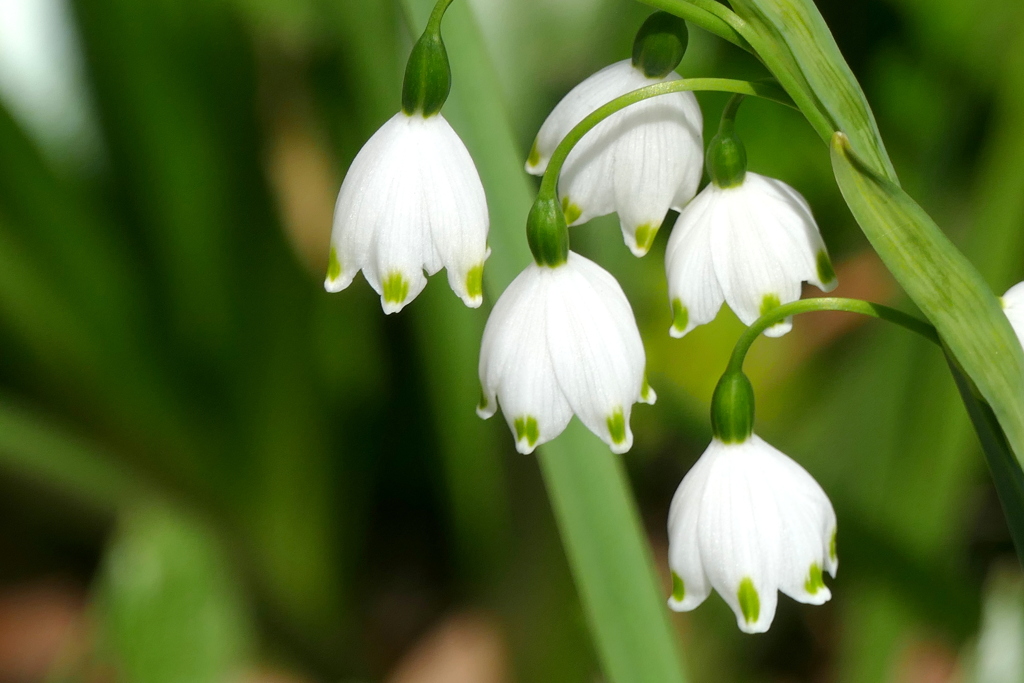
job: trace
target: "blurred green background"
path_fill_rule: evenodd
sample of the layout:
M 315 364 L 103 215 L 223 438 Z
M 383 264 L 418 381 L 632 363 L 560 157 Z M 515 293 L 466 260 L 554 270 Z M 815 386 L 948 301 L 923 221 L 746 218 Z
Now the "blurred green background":
M 386 681 L 396 683 L 594 682 L 601 677 L 534 457 L 518 456 L 503 421 L 475 418 L 477 345 L 487 310 L 469 311 L 438 277 L 406 312 L 387 318 L 362 278 L 340 295 L 321 290 L 334 197 L 350 160 L 373 131 L 398 109 L 403 62 L 429 1 L 374 0 L 0 0 L 0 682 Z M 756 344 L 750 370 L 759 394 L 759 432 L 810 470 L 830 494 L 839 516 L 840 569 L 830 604 L 811 608 L 784 598 L 768 635 L 744 636 L 717 595 L 693 613 L 673 616 L 692 681 L 1024 681 L 1024 594 L 1020 572 L 983 459 L 942 359 L 921 342 L 874 324 L 832 314 L 801 318 L 790 336 Z M 818 4 L 868 94 L 904 185 L 966 251 L 999 294 L 1024 276 L 1024 6 L 1018 0 L 819 0 Z M 487 177 L 512 155 L 521 163 L 545 114 L 572 86 L 600 67 L 628 56 L 633 33 L 650 10 L 630 0 L 460 0 L 445 23 L 455 84 L 446 112 Z M 729 312 L 682 340 L 671 340 L 663 260 L 667 229 L 642 261 L 630 256 L 612 216 L 573 230 L 574 246 L 616 274 L 637 312 L 659 403 L 634 411 L 635 447 L 625 458 L 660 571 L 665 569 L 667 508 L 676 486 L 707 443 L 710 394 L 741 326 Z M 860 234 L 835 187 L 825 147 L 797 113 L 750 100 L 738 116 L 753 170 L 789 181 L 811 201 L 838 268 L 841 295 L 906 304 Z M 761 78 L 752 58 L 695 28 L 682 74 Z M 493 212 L 514 216 L 526 179 L 486 187 Z M 491 245 L 525 242 L 521 224 L 493 220 Z M 700 94 L 709 132 L 727 97 Z

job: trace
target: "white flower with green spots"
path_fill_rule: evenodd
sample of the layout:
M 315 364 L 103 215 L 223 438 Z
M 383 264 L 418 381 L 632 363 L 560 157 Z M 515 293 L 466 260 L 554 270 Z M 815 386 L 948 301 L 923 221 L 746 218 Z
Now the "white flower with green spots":
M 485 194 L 474 163 L 461 139 L 439 113 L 428 117 L 400 112 L 383 125 L 362 148 L 349 168 L 336 203 L 327 276 L 324 285 L 329 293 L 348 288 L 359 269 L 381 298 L 384 313 L 396 313 L 419 294 L 426 284 L 426 277 L 446 267 L 451 288 L 470 308 L 481 305 L 483 264 L 488 255 L 487 238 L 489 223 Z
M 666 253 L 666 268 L 673 319 L 669 334 L 680 338 L 696 327 L 712 321 L 725 301 L 744 324 L 749 325 L 772 308 L 800 299 L 802 282 L 808 282 L 827 292 L 835 288 L 837 282 L 827 251 L 809 206 L 797 191 L 779 180 L 748 172 L 737 186 L 723 188 L 712 182 L 682 211 L 670 236 Z M 792 328 L 791 320 L 787 320 L 766 330 L 766 336 L 781 336 Z
M 618 213 L 625 242 L 635 255 L 642 256 L 648 252 L 669 208 L 679 210 L 694 197 L 703 173 L 703 122 L 700 108 L 692 92 L 681 92 L 663 95 L 634 104 L 602 121 L 573 148 L 562 169 L 559 180 L 559 194 L 569 225 L 575 225 L 612 212 Z M 681 78 L 674 72 L 663 78 L 649 78 L 629 60 L 622 60 L 595 73 L 571 90 L 554 109 L 541 127 L 526 165 L 528 173 L 542 175 L 558 144 L 576 125 L 597 108 L 620 96 L 639 88 Z
M 1003 308 L 1023 346 L 1024 344 L 1024 282 L 1016 285 L 1006 292 L 1002 298 Z
M 595 263 L 571 251 L 566 262 L 554 268 L 531 264 L 513 281 L 497 301 L 484 329 L 479 366 L 482 396 L 477 412 L 485 420 L 494 414 L 499 403 L 521 453 L 531 453 L 535 447 L 557 437 L 564 430 L 574 413 L 617 454 L 630 449 L 633 439 L 630 424 L 631 409 L 635 402 L 653 403 L 656 397 L 645 378 L 645 352 L 630 305 L 616 279 Z
M 767 631 L 775 615 L 778 590 L 801 602 L 820 605 L 832 597 L 822 578 L 825 571 L 834 577 L 838 566 L 835 546 L 836 518 L 830 501 L 819 485 L 800 465 L 753 434 L 741 443 L 724 443 L 716 438 L 685 477 L 672 500 L 669 516 L 669 563 L 672 571 L 673 593 L 668 605 L 675 611 L 690 611 L 702 603 L 714 587 L 734 611 L 741 631 L 755 633 Z

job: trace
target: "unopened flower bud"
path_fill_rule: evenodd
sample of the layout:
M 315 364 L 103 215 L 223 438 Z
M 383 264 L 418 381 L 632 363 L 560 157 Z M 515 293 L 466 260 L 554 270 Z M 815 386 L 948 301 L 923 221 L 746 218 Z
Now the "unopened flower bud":
M 639 30 L 633 43 L 632 62 L 633 66 L 640 70 L 649 78 L 662 78 L 674 71 L 684 56 L 688 43 L 688 31 L 684 20 L 666 12 L 657 12 L 648 17 Z

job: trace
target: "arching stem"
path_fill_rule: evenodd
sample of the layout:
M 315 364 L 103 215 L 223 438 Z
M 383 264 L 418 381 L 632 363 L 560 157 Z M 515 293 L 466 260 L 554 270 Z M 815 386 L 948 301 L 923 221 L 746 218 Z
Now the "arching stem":
M 801 300 L 780 306 L 767 313 L 756 321 L 741 335 L 735 347 L 726 372 L 741 372 L 746 355 L 753 343 L 765 330 L 789 317 L 805 313 L 823 311 L 835 311 L 855 313 L 885 320 L 891 322 L 919 335 L 941 347 L 942 343 L 936 330 L 932 325 L 911 315 L 887 306 L 856 299 L 828 297 Z

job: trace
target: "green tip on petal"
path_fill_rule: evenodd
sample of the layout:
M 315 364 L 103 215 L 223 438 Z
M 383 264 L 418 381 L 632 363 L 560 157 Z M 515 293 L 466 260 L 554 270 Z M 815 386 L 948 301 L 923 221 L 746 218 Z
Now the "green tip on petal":
M 570 197 L 563 197 L 562 204 L 563 213 L 567 224 L 571 224 L 577 220 L 582 214 L 582 209 L 577 205 L 571 202 Z
M 483 274 L 484 264 L 480 263 L 469 270 L 466 276 L 466 283 L 467 293 L 470 298 L 475 299 L 482 297 L 483 289 Z
M 532 167 L 538 166 L 541 160 L 540 153 L 539 153 L 537 141 L 535 140 L 528 155 L 527 164 Z
M 382 284 L 383 295 L 385 302 L 393 304 L 399 304 L 405 301 L 409 292 L 409 283 L 400 272 L 394 271 L 387 276 Z
M 808 577 L 805 583 L 804 587 L 807 592 L 812 595 L 816 594 L 821 589 L 825 587 L 822 571 L 821 567 L 815 562 L 810 565 Z
M 332 246 L 330 249 L 328 262 L 327 275 L 328 280 L 332 281 L 338 279 L 342 273 L 342 268 L 340 260 L 338 256 L 336 248 Z
M 537 422 L 535 418 L 531 416 L 526 416 L 515 419 L 514 424 L 517 441 L 526 441 L 530 447 L 535 446 L 539 438 L 539 431 Z
M 672 598 L 677 602 L 682 602 L 685 597 L 685 585 L 683 580 L 674 570 L 671 575 L 672 577 Z
M 756 622 L 760 613 L 760 602 L 758 593 L 750 578 L 744 578 L 739 585 L 738 594 L 738 598 L 745 621 L 749 624 Z
M 836 540 L 837 530 L 838 529 L 834 529 L 832 533 L 831 539 L 829 545 L 829 554 L 830 558 L 834 563 L 837 559 Z
M 687 329 L 689 322 L 689 318 L 688 309 L 685 307 L 680 299 L 676 298 L 672 302 L 673 321 L 672 326 L 675 330 L 681 334 Z
M 645 370 L 643 377 L 640 395 L 643 400 L 648 401 L 650 400 L 651 388 L 648 379 L 646 371 Z
M 487 395 L 485 391 L 481 388 L 481 394 L 477 409 L 479 411 L 484 411 L 488 409 L 489 403 Z
M 772 294 L 766 294 L 763 299 L 760 310 L 760 315 L 763 316 L 769 313 L 773 310 L 781 306 L 781 302 L 779 296 Z
M 816 259 L 817 273 L 819 281 L 824 285 L 828 285 L 836 280 L 836 274 L 828 254 L 823 248 L 817 254 Z
M 612 442 L 617 445 L 624 443 L 626 439 L 626 424 L 623 412 L 621 408 L 617 408 L 606 420 L 606 422 Z
M 645 255 L 650 249 L 661 225 L 644 224 L 637 227 L 635 233 L 636 250 L 641 255 Z

